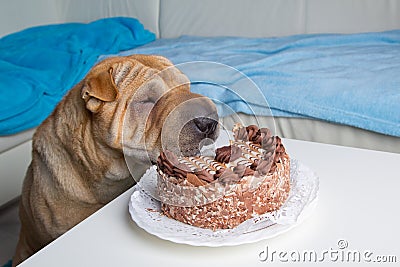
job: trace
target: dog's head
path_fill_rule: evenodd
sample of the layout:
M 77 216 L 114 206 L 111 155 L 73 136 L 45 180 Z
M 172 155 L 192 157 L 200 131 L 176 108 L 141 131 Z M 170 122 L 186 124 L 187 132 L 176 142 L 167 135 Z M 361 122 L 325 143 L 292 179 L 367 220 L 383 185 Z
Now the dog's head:
M 192 155 L 199 153 L 201 142 L 207 138 L 215 140 L 218 134 L 218 117 L 216 107 L 209 98 L 190 92 L 189 79 L 165 58 L 160 56 L 135 55 L 127 57 L 116 57 L 107 59 L 94 66 L 83 81 L 82 92 L 82 97 L 88 110 L 92 115 L 93 131 L 104 144 L 115 149 L 123 150 L 125 154 L 145 163 L 154 162 L 162 149 L 167 149 L 177 154 Z

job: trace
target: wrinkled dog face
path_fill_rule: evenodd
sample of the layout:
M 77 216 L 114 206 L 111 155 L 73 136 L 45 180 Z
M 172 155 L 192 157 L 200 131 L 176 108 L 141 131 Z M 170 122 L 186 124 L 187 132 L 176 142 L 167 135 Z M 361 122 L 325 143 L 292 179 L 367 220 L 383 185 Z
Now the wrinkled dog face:
M 198 154 L 200 142 L 206 138 L 214 140 L 218 137 L 218 117 L 216 107 L 208 98 L 190 92 L 189 80 L 165 58 L 158 56 L 135 55 L 127 57 L 119 57 L 107 59 L 95 66 L 86 77 L 82 90 L 82 97 L 86 102 L 86 106 L 93 114 L 93 125 L 95 131 L 106 145 L 123 151 L 126 155 L 131 156 L 144 163 L 154 162 L 162 149 L 167 149 L 177 154 L 190 155 Z

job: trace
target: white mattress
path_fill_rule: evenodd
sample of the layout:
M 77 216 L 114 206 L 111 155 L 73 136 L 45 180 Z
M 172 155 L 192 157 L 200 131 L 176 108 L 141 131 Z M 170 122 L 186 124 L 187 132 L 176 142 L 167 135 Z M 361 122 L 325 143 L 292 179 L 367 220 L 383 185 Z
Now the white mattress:
M 35 129 L 31 129 L 16 134 L 5 136 L 0 136 L 0 154 L 1 154 L 25 142 L 31 140 L 32 137 L 34 133 Z
M 331 123 L 324 121 L 312 119 L 296 118 L 291 118 L 277 117 L 272 120 L 270 117 L 255 117 L 244 114 L 237 115 L 222 118 L 223 123 L 228 129 L 233 127 L 234 122 L 241 121 L 243 125 L 256 124 L 263 126 L 267 126 L 274 125 L 275 133 L 281 137 L 308 141 L 355 147 L 359 148 L 383 151 L 395 153 L 400 153 L 400 137 L 389 136 L 345 125 Z
M 0 137 L 0 206 L 4 205 L 18 197 L 21 192 L 23 180 L 28 166 L 31 160 L 31 140 L 35 129 L 31 129 L 17 134 Z

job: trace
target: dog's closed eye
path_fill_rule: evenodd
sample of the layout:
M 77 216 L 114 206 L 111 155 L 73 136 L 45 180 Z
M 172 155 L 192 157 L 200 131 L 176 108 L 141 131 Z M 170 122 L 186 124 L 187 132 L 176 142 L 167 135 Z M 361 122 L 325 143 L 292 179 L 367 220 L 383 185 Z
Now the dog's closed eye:
M 162 89 L 158 88 L 155 86 L 148 86 L 146 91 L 142 91 L 137 93 L 134 98 L 132 102 L 135 111 L 145 116 L 149 115 L 151 110 L 152 110 L 158 100 L 162 97 L 163 91 Z
M 155 104 L 157 101 L 161 96 L 162 95 L 154 94 L 150 94 L 149 96 L 148 94 L 145 98 L 140 101 L 138 101 L 138 103 L 143 104 L 148 104 L 150 103 Z

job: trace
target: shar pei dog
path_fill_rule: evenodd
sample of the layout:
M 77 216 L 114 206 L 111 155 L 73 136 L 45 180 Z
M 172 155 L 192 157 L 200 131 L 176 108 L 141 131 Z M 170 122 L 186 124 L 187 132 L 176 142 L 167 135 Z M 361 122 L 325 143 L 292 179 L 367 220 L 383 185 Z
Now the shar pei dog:
M 199 153 L 201 141 L 207 138 L 215 140 L 218 135 L 218 117 L 216 107 L 210 99 L 191 92 L 188 78 L 166 58 L 159 56 L 139 55 L 124 57 L 114 57 L 106 59 L 94 66 L 88 73 L 85 78 L 70 90 L 48 118 L 38 127 L 33 137 L 32 152 L 32 160 L 25 177 L 20 205 L 20 214 L 21 228 L 18 243 L 13 261 L 14 267 L 77 224 L 133 185 L 148 166 L 155 162 L 162 149 L 166 149 L 182 155 L 194 155 Z

